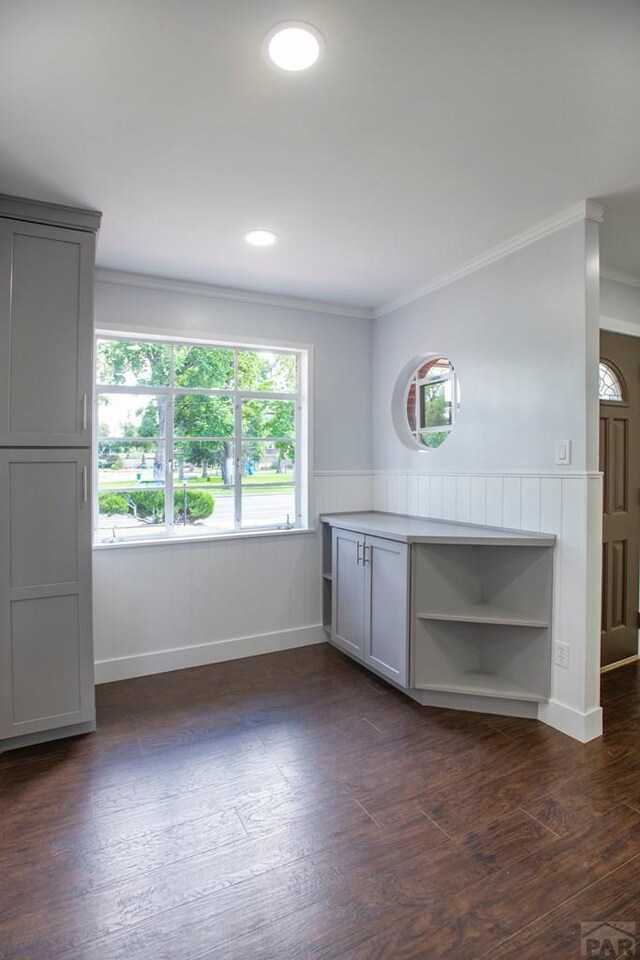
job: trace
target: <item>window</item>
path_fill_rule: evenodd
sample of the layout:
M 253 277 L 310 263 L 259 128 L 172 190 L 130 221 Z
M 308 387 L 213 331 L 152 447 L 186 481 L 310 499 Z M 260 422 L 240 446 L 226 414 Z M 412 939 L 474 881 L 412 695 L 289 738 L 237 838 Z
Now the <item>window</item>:
M 303 402 L 308 351 L 226 344 L 166 341 L 102 335 L 97 336 L 96 419 L 96 486 L 95 523 L 97 543 L 183 536 L 232 534 L 236 532 L 305 527 L 307 522 L 306 481 L 300 466 L 306 462 L 306 412 Z
M 607 361 L 601 360 L 599 364 L 599 399 L 605 403 L 625 402 L 625 396 L 622 384 L 622 379 L 614 367 Z
M 459 403 L 459 387 L 453 366 L 448 359 L 431 357 L 420 364 L 411 377 L 406 394 L 406 416 L 413 445 L 422 448 L 435 448 L 442 444 L 455 424 Z

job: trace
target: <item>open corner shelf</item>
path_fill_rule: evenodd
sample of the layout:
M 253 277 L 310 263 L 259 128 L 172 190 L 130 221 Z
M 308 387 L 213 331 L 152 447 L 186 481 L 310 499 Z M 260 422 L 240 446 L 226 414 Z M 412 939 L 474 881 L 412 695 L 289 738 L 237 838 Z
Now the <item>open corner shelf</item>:
M 470 670 L 445 678 L 439 682 L 415 684 L 417 689 L 472 695 L 479 695 L 502 699 L 511 699 L 540 702 L 546 700 L 545 696 L 518 683 L 494 674 L 478 670 Z
M 416 615 L 419 620 L 430 620 L 512 626 L 540 628 L 549 628 L 549 619 L 524 615 L 503 607 L 495 605 L 481 603 L 464 605 L 450 609 L 433 609 L 420 611 Z

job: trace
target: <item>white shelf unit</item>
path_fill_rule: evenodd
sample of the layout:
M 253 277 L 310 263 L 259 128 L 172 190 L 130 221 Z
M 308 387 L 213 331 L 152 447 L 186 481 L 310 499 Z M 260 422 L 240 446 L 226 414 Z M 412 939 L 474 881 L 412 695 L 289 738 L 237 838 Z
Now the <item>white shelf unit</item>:
M 417 543 L 413 545 L 412 588 L 411 686 L 416 689 L 485 696 L 500 699 L 541 701 L 548 699 L 551 649 L 550 634 L 552 594 L 552 546 Z

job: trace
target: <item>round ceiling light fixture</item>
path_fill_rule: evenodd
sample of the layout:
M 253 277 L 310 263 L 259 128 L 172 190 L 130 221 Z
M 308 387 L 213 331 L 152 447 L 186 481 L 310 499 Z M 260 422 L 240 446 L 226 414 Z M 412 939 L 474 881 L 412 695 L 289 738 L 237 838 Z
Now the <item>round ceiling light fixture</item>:
M 277 241 L 277 236 L 273 231 L 264 229 L 254 229 L 249 231 L 245 235 L 245 239 L 248 244 L 258 247 L 266 247 L 273 246 Z
M 290 72 L 299 72 L 309 68 L 315 64 L 324 50 L 324 39 L 319 31 L 315 27 L 300 21 L 289 21 L 277 25 L 270 30 L 265 38 L 263 48 L 269 61 L 282 70 Z

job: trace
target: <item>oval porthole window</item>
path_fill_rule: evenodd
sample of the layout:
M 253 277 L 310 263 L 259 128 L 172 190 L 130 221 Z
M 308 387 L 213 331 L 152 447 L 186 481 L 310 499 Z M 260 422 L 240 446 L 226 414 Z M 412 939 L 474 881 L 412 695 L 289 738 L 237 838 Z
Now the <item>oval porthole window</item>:
M 415 359 L 403 371 L 397 381 L 393 404 L 394 423 L 399 437 L 405 445 L 417 450 L 429 450 L 439 447 L 447 438 L 455 425 L 459 410 L 460 400 L 459 382 L 452 362 L 447 358 L 432 353 Z

